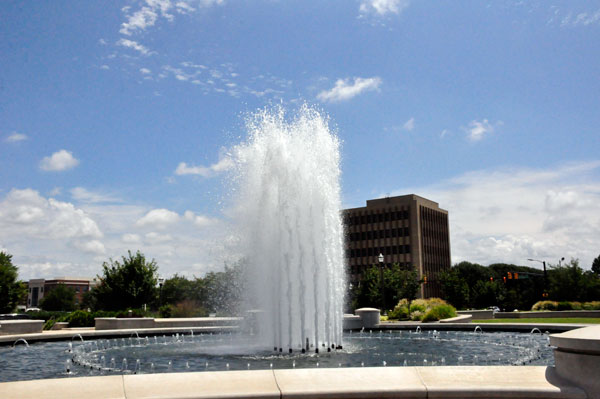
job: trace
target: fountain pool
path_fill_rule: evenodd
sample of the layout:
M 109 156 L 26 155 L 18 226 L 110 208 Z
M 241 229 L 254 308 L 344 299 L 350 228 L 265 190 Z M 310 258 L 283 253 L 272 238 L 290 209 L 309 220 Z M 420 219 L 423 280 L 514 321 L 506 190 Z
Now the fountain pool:
M 295 352 L 291 354 L 274 352 L 256 344 L 252 338 L 238 333 L 144 336 L 83 341 L 76 337 L 70 342 L 49 342 L 0 348 L 0 382 L 49 378 L 96 375 L 165 373 L 170 372 L 281 369 L 304 368 L 416 366 L 473 365 L 553 365 L 553 354 L 548 342 L 548 335 L 536 333 L 529 334 L 500 332 L 484 333 L 449 331 L 380 331 L 344 332 L 344 348 L 328 353 L 323 351 L 319 354 Z

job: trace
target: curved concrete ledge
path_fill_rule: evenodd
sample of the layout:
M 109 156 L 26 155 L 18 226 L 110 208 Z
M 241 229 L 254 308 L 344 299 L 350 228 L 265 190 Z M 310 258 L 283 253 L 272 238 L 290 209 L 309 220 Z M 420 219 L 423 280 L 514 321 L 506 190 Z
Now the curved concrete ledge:
M 273 370 L 183 373 L 70 378 L 0 383 L 0 396 L 4 399 L 23 399 L 84 397 L 88 399 L 106 398 L 123 399 L 141 399 L 244 398 L 460 398 L 563 398 L 582 399 L 586 397 L 584 392 L 560 379 L 552 368 L 539 366 L 529 367 L 484 367 L 469 366 L 465 367 L 395 367 Z
M 149 336 L 180 333 L 188 334 L 192 331 L 194 334 L 201 333 L 215 333 L 227 331 L 234 331 L 239 328 L 236 326 L 215 326 L 211 327 L 187 327 L 165 328 L 130 329 L 108 330 L 95 330 L 90 328 L 74 329 L 68 329 L 44 331 L 40 333 L 18 334 L 0 336 L 0 345 L 11 345 L 18 339 L 22 338 L 30 342 L 69 340 L 80 335 L 83 338 L 102 338 L 129 337 L 136 334 L 140 335 Z
M 468 314 L 463 314 L 465 315 L 461 315 L 451 318 L 443 319 L 438 322 L 442 323 L 470 323 L 472 319 L 472 315 Z
M 590 398 L 600 398 L 600 326 L 593 326 L 558 334 L 554 334 L 550 336 L 550 344 L 556 347 L 554 352 L 555 362 L 555 367 L 558 375 L 570 382 L 583 388 Z
M 41 332 L 43 330 L 44 320 L 2 320 L 0 323 L 0 335 L 24 334 Z

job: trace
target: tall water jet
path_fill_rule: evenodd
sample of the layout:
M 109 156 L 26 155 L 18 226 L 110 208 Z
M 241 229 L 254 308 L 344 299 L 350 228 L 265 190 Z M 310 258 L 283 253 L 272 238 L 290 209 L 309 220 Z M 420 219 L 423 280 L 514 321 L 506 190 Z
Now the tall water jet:
M 243 248 L 249 264 L 248 270 L 247 305 L 261 311 L 257 326 L 260 342 L 281 352 L 329 349 L 342 345 L 343 301 L 346 285 L 343 249 L 343 230 L 341 217 L 339 140 L 328 127 L 328 119 L 316 110 L 303 106 L 294 118 L 287 120 L 283 108 L 256 112 L 247 122 L 248 140 L 233 149 L 237 167 L 237 216 L 242 231 Z

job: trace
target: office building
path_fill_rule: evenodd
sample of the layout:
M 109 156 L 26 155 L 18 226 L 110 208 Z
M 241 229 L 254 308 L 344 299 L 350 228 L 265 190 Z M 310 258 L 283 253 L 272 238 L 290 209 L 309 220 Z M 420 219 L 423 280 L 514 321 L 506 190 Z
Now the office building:
M 75 303 L 78 304 L 83 300 L 83 295 L 95 286 L 97 285 L 97 279 L 64 277 L 58 277 L 49 280 L 41 279 L 30 279 L 28 282 L 28 289 L 27 308 L 38 307 L 41 301 L 52 289 L 61 284 L 73 289 L 75 292 Z
M 401 196 L 367 200 L 366 207 L 347 209 L 343 211 L 346 237 L 346 256 L 350 280 L 351 283 L 358 283 L 367 268 L 379 265 L 378 258 L 380 252 L 384 257 L 384 268 L 396 264 L 403 268 L 417 270 L 420 279 L 427 281 L 421 287 L 419 296 L 424 298 L 441 296 L 439 277 L 441 272 L 449 269 L 451 265 L 448 214 L 446 210 L 441 209 L 436 202 L 412 194 Z

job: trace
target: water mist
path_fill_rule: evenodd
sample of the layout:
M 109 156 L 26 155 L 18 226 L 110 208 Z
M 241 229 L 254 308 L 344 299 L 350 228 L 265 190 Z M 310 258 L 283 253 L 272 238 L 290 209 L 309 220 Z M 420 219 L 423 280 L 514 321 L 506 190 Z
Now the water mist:
M 248 262 L 248 281 L 246 305 L 258 310 L 256 333 L 261 343 L 280 352 L 330 350 L 342 345 L 343 300 L 346 286 L 343 249 L 343 229 L 341 217 L 339 140 L 329 129 L 327 117 L 304 105 L 292 120 L 287 120 L 283 109 L 257 111 L 247 122 L 248 140 L 234 148 L 237 171 L 237 218 L 243 239 L 243 246 Z

